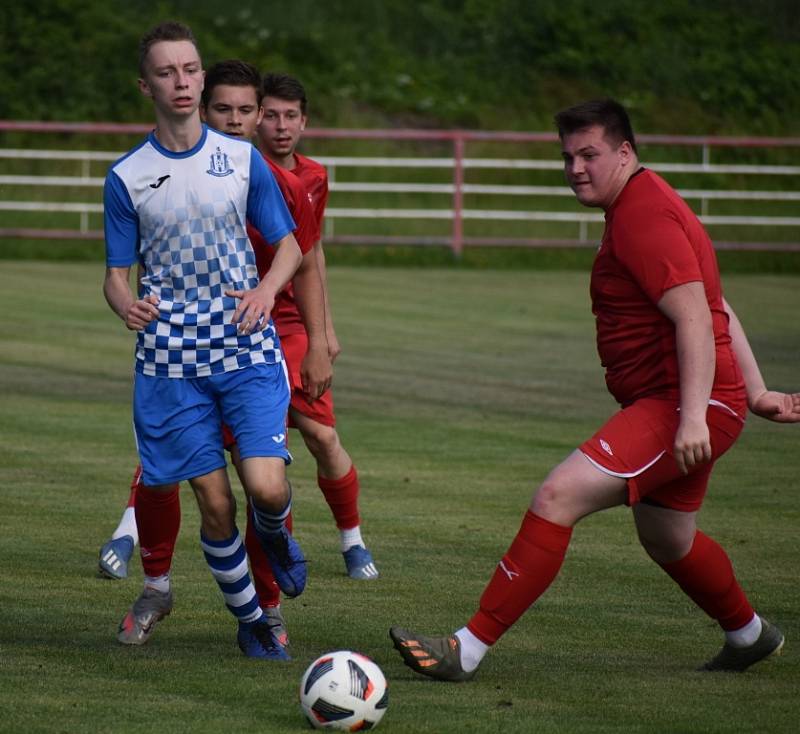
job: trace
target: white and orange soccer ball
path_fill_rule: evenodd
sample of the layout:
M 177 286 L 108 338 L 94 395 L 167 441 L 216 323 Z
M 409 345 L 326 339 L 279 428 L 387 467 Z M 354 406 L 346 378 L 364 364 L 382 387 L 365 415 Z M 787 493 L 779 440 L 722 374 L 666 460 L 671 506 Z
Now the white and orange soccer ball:
M 348 650 L 339 650 L 322 655 L 309 665 L 300 682 L 300 703 L 303 712 L 314 728 L 347 731 L 364 731 L 374 728 L 381 720 L 388 705 L 388 689 L 386 680 L 379 666 L 367 656 Z

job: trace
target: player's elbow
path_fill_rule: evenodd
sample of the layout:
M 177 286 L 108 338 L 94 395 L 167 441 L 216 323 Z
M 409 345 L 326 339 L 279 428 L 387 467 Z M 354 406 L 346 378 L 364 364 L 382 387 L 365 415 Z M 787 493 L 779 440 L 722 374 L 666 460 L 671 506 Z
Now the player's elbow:
M 297 272 L 302 266 L 304 261 L 304 257 L 296 240 L 293 234 L 289 234 L 281 240 L 278 246 L 285 253 L 285 257 L 291 262 L 293 272 Z
M 301 255 L 301 260 L 297 270 L 298 274 L 307 274 L 317 272 L 318 263 L 315 250 L 312 248 L 307 252 Z

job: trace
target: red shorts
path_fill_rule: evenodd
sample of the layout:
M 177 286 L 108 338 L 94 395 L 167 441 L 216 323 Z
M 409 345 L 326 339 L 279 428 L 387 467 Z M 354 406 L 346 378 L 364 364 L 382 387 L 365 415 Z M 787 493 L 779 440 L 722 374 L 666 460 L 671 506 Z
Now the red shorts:
M 336 423 L 333 404 L 332 392 L 329 388 L 321 397 L 310 403 L 302 389 L 300 369 L 308 347 L 308 340 L 306 332 L 283 335 L 280 340 L 281 347 L 288 370 L 291 392 L 291 398 L 290 407 L 294 409 L 301 414 L 323 425 L 333 427 Z M 289 427 L 297 427 L 292 421 L 290 411 Z
M 711 404 L 707 411 L 707 423 L 709 428 L 712 451 L 712 461 L 701 465 L 686 476 L 681 473 L 673 454 L 673 444 L 679 421 L 678 402 L 671 400 L 644 398 L 614 414 L 605 425 L 579 448 L 593 464 L 606 473 L 627 479 L 629 506 L 645 500 L 678 511 L 692 512 L 699 509 L 703 501 L 714 462 L 732 446 L 743 429 L 744 420 L 729 408 L 720 404 Z

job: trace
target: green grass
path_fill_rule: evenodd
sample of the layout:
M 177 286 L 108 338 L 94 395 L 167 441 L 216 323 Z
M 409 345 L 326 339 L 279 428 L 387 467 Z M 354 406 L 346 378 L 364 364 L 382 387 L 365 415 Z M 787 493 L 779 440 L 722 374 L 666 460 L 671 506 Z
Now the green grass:
M 332 267 L 329 277 L 343 353 L 336 367 L 336 396 L 340 435 L 356 461 L 362 481 L 363 528 L 383 575 L 376 583 L 357 584 L 345 578 L 334 526 L 314 482 L 311 460 L 293 434 L 296 529 L 309 559 L 310 584 L 302 598 L 284 603 L 296 660 L 286 665 L 246 661 L 235 647 L 235 628 L 198 550 L 198 514 L 190 492 L 183 491 L 183 524 L 173 569 L 177 608 L 142 649 L 123 648 L 115 642 L 116 624 L 141 587 L 141 569 L 121 583 L 95 577 L 96 553 L 117 522 L 136 460 L 130 426 L 132 337 L 102 301 L 102 264 L 4 261 L 0 269 L 0 339 L 0 570 L 0 732 L 133 732 L 306 731 L 297 706 L 297 686 L 307 663 L 326 650 L 350 646 L 375 657 L 390 681 L 390 702 L 382 732 L 795 732 L 799 713 L 798 511 L 795 499 L 798 429 L 752 419 L 735 449 L 717 467 L 702 519 L 703 528 L 725 545 L 755 606 L 788 634 L 785 654 L 742 675 L 700 675 L 692 670 L 720 646 L 720 633 L 642 553 L 625 508 L 593 516 L 578 527 L 562 573 L 545 596 L 496 647 L 473 682 L 452 687 L 412 676 L 392 650 L 386 631 L 394 622 L 431 633 L 448 633 L 468 620 L 490 573 L 511 540 L 537 482 L 613 409 L 595 354 L 585 272 Z M 797 388 L 800 277 L 730 275 L 725 293 L 737 309 L 772 386 Z
M 353 267 L 448 268 L 489 270 L 575 270 L 589 272 L 595 253 L 594 247 L 566 248 L 491 247 L 473 246 L 465 248 L 460 257 L 455 257 L 450 246 L 438 246 L 326 245 L 327 262 L 333 267 L 344 266 Z M 103 262 L 106 254 L 101 240 L 72 240 L 66 241 L 11 239 L 0 239 L 0 265 L 9 260 L 37 260 L 69 262 Z M 800 274 L 800 252 L 756 251 L 738 251 L 720 250 L 717 255 L 722 273 Z

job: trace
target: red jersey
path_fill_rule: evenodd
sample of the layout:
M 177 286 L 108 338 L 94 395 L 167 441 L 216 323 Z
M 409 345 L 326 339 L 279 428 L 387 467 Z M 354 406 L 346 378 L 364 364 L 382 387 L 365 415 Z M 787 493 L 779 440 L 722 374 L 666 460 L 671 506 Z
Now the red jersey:
M 324 215 L 329 193 L 327 172 L 324 166 L 313 160 L 299 154 L 294 153 L 295 167 L 292 171 L 300 180 L 308 193 L 317 226 L 316 241 L 321 239 Z
M 315 161 L 296 153 L 294 154 L 295 166 L 291 171 L 280 169 L 299 181 L 303 190 L 303 196 L 308 202 L 313 221 L 310 234 L 313 245 L 320 240 L 324 213 L 328 198 L 328 180 L 326 168 Z M 278 296 L 272 312 L 273 321 L 279 337 L 289 334 L 303 333 L 305 328 L 294 298 L 293 290 L 290 283 Z M 271 164 L 274 170 L 277 166 Z
M 293 233 L 303 254 L 310 251 L 318 239 L 315 235 L 316 225 L 313 211 L 307 194 L 303 185 L 294 173 L 275 164 L 265 157 L 283 195 L 296 226 Z M 271 315 L 276 329 L 281 336 L 280 323 L 299 325 L 299 332 L 304 330 L 301 318 L 294 301 L 292 285 L 290 281 L 277 296 Z M 275 249 L 267 244 L 259 232 L 248 223 L 247 230 L 255 252 L 257 269 L 261 279 L 269 269 L 275 254 Z
M 723 306 L 720 278 L 714 249 L 707 232 L 689 207 L 665 181 L 651 171 L 642 169 L 630 178 L 622 192 L 606 213 L 605 232 L 593 265 L 590 289 L 597 330 L 597 346 L 609 391 L 623 407 L 645 396 L 679 399 L 679 378 L 675 326 L 656 306 L 669 288 L 695 281 L 703 282 L 712 318 L 716 350 L 716 369 L 711 398 L 722 402 L 743 416 L 746 409 L 744 382 L 732 348 L 728 327 L 729 321 Z

